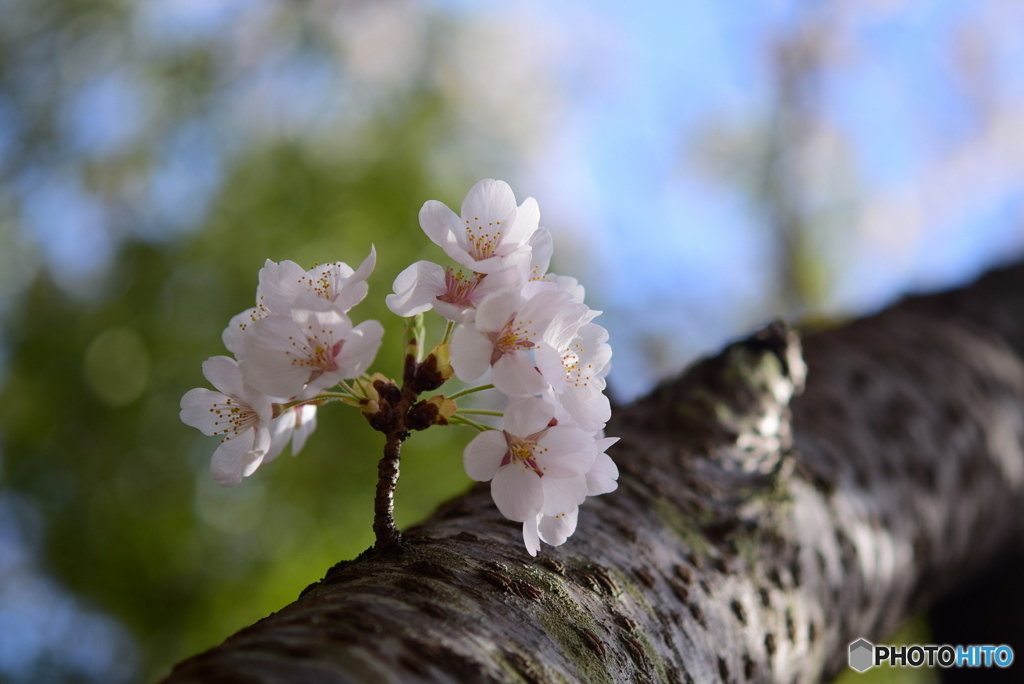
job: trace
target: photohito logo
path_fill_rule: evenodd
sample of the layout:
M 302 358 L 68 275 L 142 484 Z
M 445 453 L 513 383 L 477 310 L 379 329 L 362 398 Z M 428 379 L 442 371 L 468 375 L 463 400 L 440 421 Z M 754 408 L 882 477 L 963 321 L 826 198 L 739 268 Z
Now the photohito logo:
M 967 646 L 935 645 L 877 646 L 862 638 L 849 644 L 849 666 L 858 672 L 863 672 L 874 666 L 886 663 L 891 666 L 902 666 L 918 667 L 923 666 L 948 668 L 955 667 L 1009 667 L 1015 658 L 1012 648 L 1006 645 L 973 645 Z

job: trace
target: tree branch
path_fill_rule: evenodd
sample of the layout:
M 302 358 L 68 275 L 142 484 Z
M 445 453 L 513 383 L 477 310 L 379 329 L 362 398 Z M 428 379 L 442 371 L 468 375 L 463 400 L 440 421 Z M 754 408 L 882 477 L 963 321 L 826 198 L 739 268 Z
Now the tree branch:
M 428 520 L 407 532 L 405 548 L 374 549 L 332 568 L 294 603 L 228 639 L 222 646 L 180 663 L 165 681 L 340 682 L 546 682 L 550 681 L 811 682 L 832 676 L 845 666 L 847 645 L 856 638 L 882 639 L 904 619 L 983 570 L 1019 529 L 1024 471 L 1024 265 L 992 274 L 964 290 L 906 301 L 876 316 L 806 339 L 804 357 L 795 333 L 777 324 L 733 345 L 615 415 L 607 431 L 623 438 L 610 452 L 622 471 L 619 490 L 582 506 L 576 535 L 532 560 L 522 548 L 520 525 L 501 518 L 483 485 L 444 505 Z

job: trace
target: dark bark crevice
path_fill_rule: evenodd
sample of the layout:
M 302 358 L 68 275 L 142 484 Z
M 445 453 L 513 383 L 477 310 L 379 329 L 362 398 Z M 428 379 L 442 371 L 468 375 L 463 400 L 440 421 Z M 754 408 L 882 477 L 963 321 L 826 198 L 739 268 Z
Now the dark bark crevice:
M 576 536 L 532 560 L 522 548 L 520 525 L 501 519 L 484 485 L 442 506 L 433 517 L 407 532 L 405 548 L 370 550 L 355 560 L 337 564 L 294 603 L 175 668 L 166 682 L 229 681 L 277 682 L 522 681 L 812 682 L 830 677 L 845 666 L 847 644 L 860 637 L 880 641 L 903 620 L 983 571 L 1019 530 L 1024 479 L 1024 266 L 995 273 L 964 290 L 910 300 L 871 318 L 807 338 L 804 345 L 784 326 L 774 325 L 708 359 L 632 406 L 617 410 L 607 432 L 623 438 L 610 452 L 622 471 L 619 490 L 583 505 Z

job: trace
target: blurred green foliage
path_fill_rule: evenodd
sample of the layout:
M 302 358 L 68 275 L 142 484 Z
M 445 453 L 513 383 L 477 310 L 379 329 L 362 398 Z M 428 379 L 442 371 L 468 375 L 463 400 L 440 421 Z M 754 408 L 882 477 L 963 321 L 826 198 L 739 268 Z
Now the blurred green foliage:
M 177 422 L 179 397 L 191 387 L 207 385 L 198 366 L 204 358 L 225 352 L 218 337 L 230 316 L 252 304 L 257 271 L 265 258 L 296 260 L 304 266 L 335 259 L 359 263 L 374 242 L 380 255 L 369 298 L 353 314 L 385 321 L 388 331 L 377 367 L 393 375 L 401 352 L 401 322 L 384 309 L 382 298 L 400 267 L 423 255 L 426 243 L 414 219 L 420 203 L 431 192 L 416 167 L 414 122 L 390 133 L 405 144 L 409 159 L 359 160 L 358 169 L 316 161 L 298 147 L 261 150 L 240 163 L 202 232 L 159 246 L 128 242 L 120 249 L 102 296 L 84 303 L 59 290 L 42 274 L 4 322 L 9 368 L 0 399 L 5 408 L 0 423 L 5 443 L 5 485 L 33 496 L 47 521 L 48 562 L 73 590 L 92 598 L 131 627 L 143 645 L 152 675 L 175 659 L 218 643 L 224 636 L 282 606 L 338 559 L 352 557 L 371 544 L 372 497 L 381 442 L 356 411 L 336 404 L 321 408 L 318 432 L 297 460 L 278 459 L 232 490 L 218 489 L 208 477 L 208 461 L 216 442 Z M 407 525 L 465 486 L 454 429 L 420 434 L 407 444 L 397 505 L 398 523 Z
M 191 387 L 206 386 L 199 363 L 225 351 L 219 337 L 230 316 L 253 304 L 258 270 L 266 259 L 296 261 L 306 267 L 337 259 L 357 266 L 375 243 L 379 256 L 368 299 L 352 312 L 355 320 L 380 319 L 388 330 L 375 368 L 394 376 L 400 359 L 402 323 L 382 303 L 398 270 L 418 259 L 442 257 L 417 227 L 418 208 L 429 197 L 456 203 L 474 179 L 465 167 L 454 167 L 440 186 L 431 153 L 445 140 L 449 113 L 439 93 L 416 87 L 388 98 L 386 107 L 357 121 L 298 134 L 250 135 L 215 121 L 203 139 L 219 144 L 219 174 L 198 225 L 182 228 L 138 199 L 159 170 L 163 146 L 185 126 L 206 125 L 219 110 L 212 102 L 226 83 L 218 35 L 173 46 L 128 45 L 136 6 L 118 2 L 14 2 L 0 27 L 0 114 L 9 114 L 10 139 L 0 189 L 0 245 L 4 245 L 2 343 L 6 356 L 0 399 L 0 489 L 31 500 L 42 522 L 42 563 L 68 589 L 127 626 L 137 643 L 141 663 L 131 679 L 151 680 L 165 673 L 173 662 L 216 644 L 231 633 L 286 604 L 337 560 L 353 557 L 372 544 L 372 500 L 383 436 L 371 431 L 356 410 L 336 404 L 320 408 L 318 429 L 298 458 L 281 457 L 232 490 L 215 487 L 207 470 L 216 441 L 178 422 L 179 398 Z M 22 205 L 41 175 L 71 178 L 104 208 L 105 230 L 116 232 L 111 260 L 76 291 L 54 263 L 42 260 L 51 245 L 22 220 Z M 60 128 L 80 84 L 122 67 L 133 70 L 153 110 L 143 131 L 108 151 L 89 156 L 73 149 Z M 468 485 L 459 457 L 465 428 L 435 428 L 406 442 L 396 505 L 398 525 L 407 526 Z M 260 56 L 326 50 L 301 7 L 280 5 L 263 35 L 282 39 L 250 47 Z M 52 664 L 22 671 L 25 681 L 108 681 L 101 668 L 79 672 Z

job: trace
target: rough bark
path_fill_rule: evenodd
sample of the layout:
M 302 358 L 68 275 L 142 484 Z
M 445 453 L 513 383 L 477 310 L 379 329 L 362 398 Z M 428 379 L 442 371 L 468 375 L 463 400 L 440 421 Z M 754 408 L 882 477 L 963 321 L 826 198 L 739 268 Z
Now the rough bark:
M 778 324 L 726 348 L 632 406 L 618 410 L 607 432 L 623 438 L 610 452 L 623 472 L 617 492 L 589 500 L 581 509 L 578 532 L 565 544 L 531 559 L 522 548 L 520 526 L 501 519 L 483 485 L 442 506 L 432 518 L 408 532 L 405 549 L 368 553 L 333 567 L 294 603 L 176 667 L 166 682 L 619 682 L 814 682 L 831 677 L 845 666 L 848 643 L 860 637 L 880 642 L 900 621 L 973 578 L 1017 538 L 1024 485 L 1024 265 L 995 272 L 963 290 L 908 300 L 880 314 L 805 339 Z

